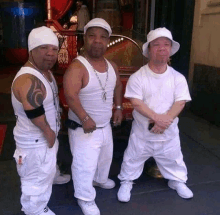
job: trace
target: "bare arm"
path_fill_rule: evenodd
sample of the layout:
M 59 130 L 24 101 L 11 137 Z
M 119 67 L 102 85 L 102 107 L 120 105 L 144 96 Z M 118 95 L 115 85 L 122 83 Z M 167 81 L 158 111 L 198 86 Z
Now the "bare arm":
M 187 102 L 183 101 L 178 101 L 174 103 L 171 108 L 167 113 L 167 115 L 168 115 L 174 119 L 179 115 L 185 106 L 185 103 Z
M 32 75 L 26 74 L 28 75 L 23 75 L 18 78 L 15 82 L 13 86 L 13 90 L 14 94 L 18 100 L 22 103 L 24 110 L 32 110 L 42 105 L 46 95 L 46 91 L 44 86 L 42 82 L 36 77 Z M 30 120 L 32 123 L 40 129 L 43 133 L 48 143 L 49 148 L 53 147 L 53 146 L 55 142 L 56 136 L 54 132 L 50 127 L 47 121 L 45 114 Z
M 63 82 L 64 88 L 64 92 L 66 99 L 68 105 L 71 110 L 77 115 L 80 120 L 81 121 L 82 121 L 88 116 L 87 112 L 83 108 L 79 98 L 79 93 L 84 83 L 84 77 L 86 69 L 85 68 L 79 61 L 75 60 L 69 67 L 66 71 L 64 77 Z M 89 117 L 89 118 L 83 125 L 84 132 L 87 133 L 91 132 L 96 129 L 96 126 L 94 121 Z
M 130 100 L 135 110 L 139 112 L 142 115 L 146 117 L 155 122 L 156 125 L 160 127 L 165 129 L 166 128 L 173 122 L 173 120 L 169 115 L 165 114 L 158 114 L 156 113 L 147 106 L 142 100 L 134 98 L 130 98 Z M 159 129 L 158 127 L 157 131 Z
M 169 111 L 165 114 L 163 115 L 168 117 L 168 119 L 170 119 L 174 120 L 180 113 L 183 109 L 185 105 L 186 102 L 184 101 L 178 101 L 174 103 Z M 170 126 L 164 127 L 161 126 L 156 123 L 155 122 L 155 126 L 151 129 L 152 132 L 157 133 L 163 133 L 165 129 L 166 129 Z
M 152 120 L 154 120 L 156 116 L 156 113 L 149 108 L 142 100 L 135 98 L 130 98 L 131 103 L 134 109 L 142 115 Z
M 120 78 L 119 71 L 118 73 L 118 68 L 114 62 L 111 62 L 112 65 L 115 71 L 116 77 L 116 85 L 114 91 L 114 102 L 117 107 L 118 105 L 121 106 L 122 104 L 122 84 Z
M 111 63 L 115 71 L 116 77 L 116 85 L 114 91 L 114 102 L 115 106 L 122 106 L 122 84 L 120 79 L 120 75 L 119 74 L 117 65 L 113 62 L 111 60 Z M 114 113 L 113 120 L 113 122 L 115 126 L 120 125 L 123 117 L 122 114 L 122 110 L 118 110 L 116 109 Z

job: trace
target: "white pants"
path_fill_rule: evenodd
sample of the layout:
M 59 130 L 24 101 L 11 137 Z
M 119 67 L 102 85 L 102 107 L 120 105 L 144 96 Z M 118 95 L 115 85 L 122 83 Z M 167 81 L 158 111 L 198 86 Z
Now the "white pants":
M 21 189 L 22 193 L 21 197 L 22 211 L 27 215 L 36 215 L 40 214 L 47 205 L 51 195 L 53 179 L 55 175 L 56 171 L 56 158 L 58 147 L 58 141 L 57 139 L 53 148 L 48 148 L 48 146 L 26 149 L 22 148 L 16 148 L 14 155 L 17 165 L 17 170 L 20 177 L 21 183 Z M 19 156 L 22 156 L 21 160 L 23 164 L 19 164 Z
M 96 196 L 96 192 L 93 186 L 93 180 L 99 183 L 103 183 L 107 182 L 108 177 L 113 153 L 113 145 L 112 132 L 110 124 L 101 129 L 97 129 L 91 133 L 85 134 L 82 128 L 77 128 L 76 130 L 68 129 L 70 146 L 73 157 L 72 166 L 72 174 L 74 189 L 75 191 L 74 196 L 79 199 L 86 201 L 90 201 L 94 200 Z
M 145 141 L 139 138 L 132 132 L 129 139 L 128 146 L 125 151 L 120 173 L 118 177 L 121 181 L 126 180 L 134 180 L 140 177 L 143 171 L 145 161 L 151 157 L 154 158 L 160 171 L 164 178 L 171 180 L 181 181 L 185 183 L 187 179 L 187 170 L 185 164 L 183 160 L 183 156 L 181 151 L 179 135 L 178 135 L 171 140 L 165 141 L 156 141 L 158 142 L 152 141 Z

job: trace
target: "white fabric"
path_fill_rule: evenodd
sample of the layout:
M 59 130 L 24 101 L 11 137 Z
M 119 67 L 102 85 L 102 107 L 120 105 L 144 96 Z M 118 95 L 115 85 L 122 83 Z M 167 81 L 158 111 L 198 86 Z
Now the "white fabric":
M 27 149 L 17 147 L 14 155 L 17 165 L 17 170 L 20 177 L 21 183 L 21 188 L 22 192 L 21 199 L 22 209 L 25 214 L 32 215 L 36 215 L 40 214 L 47 205 L 51 195 L 52 189 L 52 184 L 56 171 L 56 156 L 58 148 L 58 141 L 57 139 L 53 148 L 49 148 L 45 146 L 35 148 Z M 19 164 L 19 156 L 23 157 L 22 158 L 22 164 Z
M 57 36 L 54 33 L 50 28 L 43 26 L 41 27 L 40 27 L 33 29 L 30 33 L 28 37 L 28 48 L 29 52 L 35 48 L 42 45 L 53 45 L 57 47 L 59 47 L 59 44 Z
M 187 187 L 185 183 L 180 182 L 176 181 L 170 180 L 168 182 L 168 186 L 172 189 L 176 190 L 179 196 L 183 198 L 188 199 L 193 197 L 193 194 L 191 190 Z
M 131 181 L 123 181 L 122 180 L 121 185 L 117 194 L 118 200 L 122 202 L 126 202 L 130 201 L 132 186 L 133 188 L 133 182 Z
M 85 34 L 88 28 L 95 27 L 99 27 L 104 29 L 108 31 L 110 37 L 112 33 L 112 31 L 110 26 L 104 19 L 100 18 L 95 18 L 93 19 L 87 23 L 87 24 L 84 28 L 84 34 Z
M 162 74 L 156 74 L 150 69 L 148 65 L 145 65 L 139 70 L 135 73 L 131 75 L 128 81 L 126 88 L 125 97 L 128 98 L 136 98 L 142 100 L 151 109 L 155 112 L 159 114 L 165 114 L 172 106 L 175 102 L 183 100 L 187 101 L 191 100 L 187 83 L 185 77 L 171 67 L 167 65 L 167 70 Z M 178 135 L 179 131 L 177 124 L 178 124 L 178 117 L 176 117 L 173 123 L 165 130 L 163 134 L 156 134 L 148 131 L 149 119 L 145 117 L 135 110 L 134 109 L 133 114 L 134 120 L 132 126 L 135 133 L 139 138 L 150 141 L 164 141 L 172 139 L 174 136 Z
M 90 17 L 88 9 L 86 5 L 82 5 L 80 9 L 77 13 L 77 30 L 82 31 L 84 30 L 84 26 L 87 24 L 90 19 Z
M 174 41 L 172 35 L 170 31 L 164 27 L 162 28 L 158 28 L 154 30 L 152 30 L 148 33 L 147 38 L 147 42 L 143 44 L 142 50 L 143 48 L 143 55 L 147 57 L 148 57 L 148 49 L 149 43 L 156 39 L 160 37 L 165 37 L 171 40 L 172 41 L 172 45 L 171 52 L 170 56 L 174 55 L 179 49 L 180 48 L 180 44 L 178 42 Z
M 145 161 L 150 157 L 154 157 L 155 160 L 160 171 L 164 178 L 171 180 L 179 181 L 185 183 L 187 179 L 187 170 L 185 164 L 183 160 L 183 156 L 181 151 L 180 142 L 179 136 L 177 134 L 172 140 L 164 141 L 149 141 L 143 140 L 137 137 L 132 130 L 131 133 L 127 149 L 125 151 L 120 173 L 118 177 L 121 181 L 128 180 L 134 180 L 138 178 L 143 171 Z
M 84 57 L 78 55 L 77 59 L 84 65 L 88 72 L 89 76 L 89 82 L 86 87 L 80 90 L 79 94 L 79 98 L 82 105 L 85 110 L 88 114 L 95 122 L 97 127 L 103 127 L 108 124 L 112 115 L 113 100 L 113 96 L 114 90 L 116 83 L 116 77 L 114 69 L 110 63 L 106 60 L 106 61 L 108 65 L 108 78 L 105 90 L 107 94 L 107 100 L 105 101 L 102 100 L 102 95 L 103 91 L 102 90 L 99 82 L 94 71 L 94 70 L 91 65 Z M 73 111 L 69 110 L 69 112 L 68 117 L 73 120 L 81 124 L 81 123 L 79 119 Z M 97 72 L 100 79 L 103 87 L 105 86 L 107 73 L 101 73 Z
M 12 103 L 17 120 L 16 125 L 13 132 L 16 143 L 18 147 L 25 148 L 33 148 L 47 145 L 47 142 L 41 130 L 33 124 L 29 118 L 25 114 L 23 106 L 15 97 L 12 90 Z M 45 100 L 44 98 L 43 104 L 45 111 L 45 115 L 48 122 L 51 128 L 57 135 L 60 128 L 58 123 L 60 119 L 59 106 L 58 89 L 55 80 L 51 72 L 53 80 L 53 84 L 52 89 L 48 82 L 41 73 L 34 69 L 29 67 L 22 67 L 15 77 L 12 85 L 17 78 L 21 75 L 26 74 L 31 74 L 37 77 L 44 85 L 46 89 L 47 94 Z M 55 106 L 54 103 L 54 98 L 55 100 Z
M 45 211 L 41 211 L 43 212 L 38 215 L 55 215 L 55 213 L 51 211 L 47 206 L 44 210 Z
M 22 210 L 29 215 L 39 215 L 45 208 L 49 200 L 51 195 L 53 179 L 56 172 L 56 158 L 58 147 L 58 140 L 56 140 L 55 145 L 51 149 L 47 147 L 47 142 L 41 130 L 34 125 L 27 117 L 24 111 L 23 106 L 15 97 L 12 91 L 12 102 L 17 120 L 14 130 L 14 136 L 16 143 L 16 149 L 14 155 L 17 165 L 17 170 L 21 180 L 21 189 L 22 193 L 21 198 Z M 46 97 L 43 102 L 43 104 L 45 111 L 45 115 L 50 126 L 54 131 L 57 134 L 59 130 L 59 125 L 55 122 L 59 120 L 59 108 L 58 91 L 55 79 L 51 73 L 53 84 L 46 80 L 41 73 L 29 67 L 22 67 L 15 77 L 14 82 L 20 75 L 27 74 L 32 74 L 42 81 L 46 89 Z M 19 164 L 19 158 L 21 155 L 22 164 Z
M 95 202 L 96 201 L 85 201 L 78 199 L 77 201 L 79 206 L 80 206 L 84 215 L 100 215 L 100 211 Z
M 93 180 L 99 183 L 107 183 L 110 167 L 112 160 L 113 148 L 112 131 L 109 123 L 107 126 L 101 129 L 97 129 L 91 133 L 85 134 L 82 128 L 78 128 L 75 130 L 70 129 L 68 130 L 70 146 L 73 157 L 72 168 L 71 166 L 74 189 L 75 191 L 74 196 L 79 199 L 86 201 L 94 201 L 96 194 L 95 190 L 93 186 Z

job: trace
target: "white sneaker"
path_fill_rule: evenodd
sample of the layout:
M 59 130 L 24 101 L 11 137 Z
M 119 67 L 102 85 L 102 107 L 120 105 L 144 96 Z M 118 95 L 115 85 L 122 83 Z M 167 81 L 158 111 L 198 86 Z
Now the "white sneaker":
M 38 215 L 57 215 L 55 213 L 51 211 L 48 207 L 45 207 L 43 211 L 44 212 L 42 212 Z
M 66 174 L 64 174 L 60 173 L 60 174 L 55 176 L 53 182 L 53 184 L 64 184 L 69 182 L 71 178 L 70 175 Z
M 183 198 L 188 199 L 193 197 L 193 194 L 191 190 L 187 187 L 185 183 L 177 181 L 171 180 L 168 181 L 168 186 L 172 189 L 176 190 L 179 196 Z
M 133 181 L 123 181 L 122 180 L 121 185 L 117 194 L 118 200 L 122 202 L 128 202 L 130 201 L 132 186 L 133 188 Z
M 97 186 L 105 189 L 111 189 L 115 187 L 115 182 L 113 180 L 109 179 L 108 178 L 106 183 L 100 183 L 93 181 L 93 186 Z
M 84 214 L 85 215 L 100 215 L 100 211 L 95 202 L 96 201 L 84 201 L 80 199 L 76 200 L 78 201 L 78 205 L 81 207 L 82 211 Z

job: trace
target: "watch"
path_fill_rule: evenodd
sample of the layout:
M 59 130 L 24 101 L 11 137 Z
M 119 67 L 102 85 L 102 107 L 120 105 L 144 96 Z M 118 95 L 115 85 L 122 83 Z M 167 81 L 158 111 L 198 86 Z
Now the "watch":
M 116 108 L 114 109 L 118 110 L 122 110 L 122 106 L 120 105 L 114 107 Z

